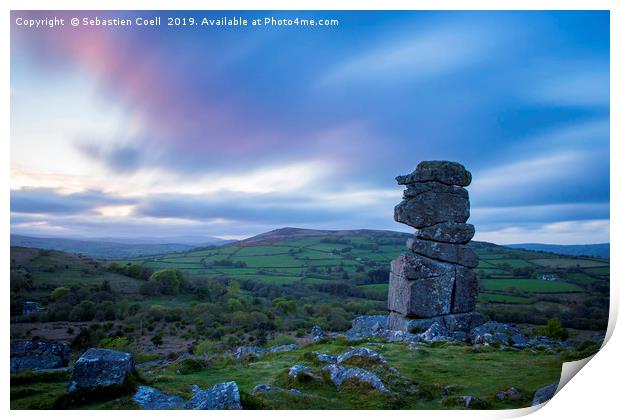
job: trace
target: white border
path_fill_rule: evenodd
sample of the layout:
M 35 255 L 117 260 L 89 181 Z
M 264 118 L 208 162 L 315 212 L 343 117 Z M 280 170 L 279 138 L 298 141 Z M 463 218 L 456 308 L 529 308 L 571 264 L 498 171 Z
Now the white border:
M 417 0 L 403 1 L 385 0 L 379 1 L 361 0 L 353 2 L 334 0 L 294 1 L 272 0 L 254 1 L 244 0 L 212 1 L 186 0 L 174 1 L 154 0 L 150 1 L 94 0 L 89 1 L 67 0 L 46 1 L 42 0 L 5 0 L 2 4 L 2 53 L 5 58 L 1 67 L 3 108 L 2 117 L 4 133 L 0 151 L 1 180 L 3 189 L 3 198 L 0 202 L 1 228 L 3 238 L 9 238 L 9 196 L 10 116 L 8 111 L 10 103 L 10 10 L 106 10 L 182 10 L 187 9 L 210 10 L 337 10 L 355 9 L 368 10 L 611 10 L 611 91 L 617 95 L 611 95 L 611 198 L 611 279 L 616 280 L 616 265 L 619 249 L 615 242 L 618 237 L 618 225 L 614 217 L 618 210 L 618 180 L 620 176 L 618 169 L 613 163 L 613 158 L 618 157 L 618 123 L 620 119 L 618 103 L 619 46 L 620 34 L 617 2 L 610 0 L 468 0 Z M 386 412 L 368 411 L 330 412 L 325 414 L 347 417 L 374 417 L 386 415 L 392 418 L 460 418 L 475 419 L 516 417 L 534 412 L 531 416 L 536 419 L 573 418 L 609 418 L 610 414 L 618 411 L 616 405 L 619 368 L 620 343 L 616 337 L 610 337 L 617 319 L 618 307 L 618 287 L 612 287 L 610 318 L 605 347 L 588 363 L 588 368 L 579 373 L 578 379 L 571 381 L 541 410 L 526 409 L 502 411 L 394 411 Z M 319 413 L 312 411 L 304 411 L 275 413 L 267 412 L 238 412 L 196 413 L 185 411 L 172 414 L 180 417 L 203 416 L 245 419 L 249 416 L 267 419 L 276 416 L 295 416 L 299 418 L 314 419 Z M 23 412 L 11 411 L 9 415 L 30 418 L 55 417 L 71 418 L 83 416 L 84 412 Z M 7 293 L 8 285 L 9 240 L 0 241 L 1 278 Z M 8 364 L 9 333 L 8 310 L 10 297 L 8 293 L 5 297 L 5 320 L 1 325 L 5 338 L 2 353 L 3 360 Z M 8 366 L 2 379 L 4 392 L 4 410 L 10 410 Z M 170 414 L 166 412 L 132 412 L 131 416 L 161 418 Z M 112 413 L 105 411 L 88 413 L 94 418 L 107 419 Z

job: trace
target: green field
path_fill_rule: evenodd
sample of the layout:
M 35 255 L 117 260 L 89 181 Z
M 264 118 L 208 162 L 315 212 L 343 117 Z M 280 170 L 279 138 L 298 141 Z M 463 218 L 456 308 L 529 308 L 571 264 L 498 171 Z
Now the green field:
M 380 352 L 385 357 L 389 366 L 398 370 L 398 375 L 391 373 L 379 364 L 363 367 L 376 373 L 393 392 L 382 394 L 361 385 L 352 386 L 346 385 L 339 390 L 320 374 L 323 364 L 310 357 L 312 351 L 336 355 L 348 350 L 350 343 L 341 340 L 330 343 L 313 344 L 295 351 L 271 354 L 253 362 L 233 362 L 228 358 L 214 359 L 208 366 L 183 373 L 179 370 L 184 364 L 174 363 L 161 367 L 140 369 L 140 375 L 146 383 L 166 393 L 180 396 L 186 399 L 191 396 L 190 386 L 195 384 L 203 388 L 227 381 L 236 381 L 242 394 L 242 400 L 256 408 L 267 409 L 438 409 L 450 407 L 444 389 L 454 389 L 452 395 L 475 395 L 483 401 L 485 408 L 504 409 L 530 406 L 533 393 L 539 388 L 557 381 L 560 377 L 562 362 L 572 356 L 568 354 L 499 351 L 492 348 L 474 352 L 467 346 L 434 346 L 413 351 L 403 344 L 395 343 L 367 342 L 362 345 Z M 11 409 L 50 409 L 57 399 L 65 394 L 69 374 L 52 376 L 40 374 L 25 373 L 11 376 Z M 81 407 L 88 409 L 136 409 L 129 395 Z M 296 381 L 288 378 L 286 372 L 294 364 L 304 364 L 317 372 L 318 380 Z M 299 396 L 278 392 L 262 393 L 248 399 L 253 389 L 258 383 L 301 390 L 303 394 Z M 495 394 L 511 386 L 517 387 L 524 394 L 521 400 L 500 402 L 495 399 Z M 491 370 L 493 375 L 480 375 Z
M 512 288 L 522 292 L 543 293 L 562 293 L 581 292 L 584 290 L 580 286 L 568 283 L 556 281 L 547 281 L 535 279 L 483 279 L 481 282 L 481 286 L 483 290 L 506 291 Z
M 533 302 L 533 299 L 531 298 L 501 294 L 489 293 L 479 293 L 479 300 L 485 300 L 491 303 L 500 303 L 523 304 L 528 304 Z

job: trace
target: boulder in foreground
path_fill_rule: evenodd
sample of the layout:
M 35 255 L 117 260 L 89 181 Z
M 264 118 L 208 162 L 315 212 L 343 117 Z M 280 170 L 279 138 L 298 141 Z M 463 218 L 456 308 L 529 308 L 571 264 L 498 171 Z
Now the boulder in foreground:
M 211 388 L 204 390 L 198 387 L 194 387 L 194 395 L 183 407 L 184 409 L 197 410 L 238 410 L 242 409 L 239 390 L 235 381 L 221 383 L 217 384 Z
M 180 408 L 184 402 L 182 398 L 178 396 L 170 395 L 165 394 L 154 388 L 146 386 L 139 386 L 133 397 L 133 401 L 144 410 L 167 410 Z
M 556 382 L 541 388 L 536 391 L 533 398 L 532 402 L 532 406 L 534 406 L 545 403 L 553 397 L 558 387 L 559 383 Z
M 130 375 L 135 374 L 136 372 L 132 355 L 128 353 L 106 349 L 92 348 L 84 353 L 76 362 L 71 376 L 68 388 L 68 392 L 83 391 L 92 391 L 105 388 L 114 387 L 121 387 L 125 385 Z

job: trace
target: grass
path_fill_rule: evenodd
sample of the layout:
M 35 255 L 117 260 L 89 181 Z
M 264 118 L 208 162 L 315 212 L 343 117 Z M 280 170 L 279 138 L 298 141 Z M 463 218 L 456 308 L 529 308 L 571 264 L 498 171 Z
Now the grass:
M 489 349 L 474 351 L 469 346 L 441 345 L 413 350 L 400 343 L 371 342 L 360 344 L 378 351 L 386 357 L 389 366 L 401 372 L 398 376 L 379 365 L 366 363 L 362 366 L 375 372 L 393 392 L 382 394 L 361 384 L 349 383 L 338 390 L 320 370 L 324 365 L 309 355 L 313 351 L 336 355 L 349 350 L 350 342 L 336 340 L 332 342 L 313 344 L 295 351 L 269 354 L 258 360 L 247 362 L 235 362 L 225 357 L 216 358 L 207 365 L 197 364 L 190 369 L 181 369 L 174 363 L 164 367 L 143 369 L 139 372 L 146 383 L 164 392 L 190 398 L 192 383 L 204 388 L 226 381 L 236 380 L 245 402 L 256 408 L 277 409 L 444 409 L 445 386 L 459 391 L 454 395 L 474 395 L 483 400 L 492 409 L 527 407 L 536 389 L 559 379 L 563 358 L 561 354 L 508 351 Z M 62 381 L 31 383 L 11 386 L 11 409 L 50 408 L 57 399 L 64 400 L 67 378 Z M 286 373 L 293 364 L 303 364 L 312 368 L 317 379 L 298 381 L 289 378 Z M 104 402 L 94 402 L 79 408 L 135 408 L 127 395 Z M 254 386 L 264 384 L 301 390 L 304 394 L 300 396 L 277 392 L 250 396 Z M 523 401 L 495 402 L 494 394 L 514 385 L 526 395 Z
M 480 283 L 483 290 L 502 291 L 507 291 L 514 288 L 521 292 L 544 293 L 561 293 L 582 292 L 583 288 L 577 285 L 558 281 L 547 281 L 535 279 L 514 279 L 483 279 Z
M 532 298 L 510 295 L 499 294 L 489 293 L 482 293 L 479 295 L 479 299 L 487 301 L 491 303 L 503 303 L 524 304 L 528 304 L 533 302 Z
M 534 259 L 530 261 L 535 264 L 546 267 L 555 267 L 559 268 L 578 267 L 584 268 L 595 267 L 608 266 L 609 265 L 608 261 L 574 258 L 550 258 L 548 259 Z

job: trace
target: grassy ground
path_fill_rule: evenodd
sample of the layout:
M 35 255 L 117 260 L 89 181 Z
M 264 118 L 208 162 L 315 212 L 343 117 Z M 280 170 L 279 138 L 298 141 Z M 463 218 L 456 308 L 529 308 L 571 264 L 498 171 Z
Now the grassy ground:
M 491 348 L 474 350 L 469 346 L 446 345 L 423 347 L 413 351 L 403 344 L 374 342 L 356 345 L 375 349 L 385 356 L 390 367 L 396 368 L 401 374 L 396 375 L 377 365 L 360 365 L 379 375 L 393 393 L 383 394 L 357 384 L 350 384 L 338 390 L 320 371 L 324 365 L 310 357 L 310 352 L 315 351 L 336 355 L 348 350 L 351 343 L 336 340 L 335 342 L 314 344 L 295 351 L 268 355 L 256 361 L 235 362 L 227 358 L 216 358 L 203 367 L 189 369 L 178 363 L 162 368 L 141 369 L 140 374 L 145 382 L 165 392 L 189 398 L 191 384 L 208 387 L 220 382 L 235 380 L 243 394 L 250 394 L 258 383 L 302 390 L 305 395 L 297 396 L 279 392 L 261 394 L 254 398 L 242 397 L 255 408 L 276 409 L 443 409 L 449 395 L 473 395 L 481 398 L 488 408 L 502 409 L 528 406 L 536 389 L 558 380 L 564 355 L 558 353 L 522 351 L 503 351 Z M 19 380 L 18 374 L 11 377 L 11 409 L 47 408 L 64 393 L 68 376 L 46 378 L 31 374 L 30 380 Z M 303 364 L 314 369 L 319 380 L 295 381 L 288 378 L 286 372 L 293 364 Z M 513 385 L 523 392 L 524 397 L 521 401 L 501 402 L 495 401 L 495 394 Z M 123 397 L 83 408 L 135 408 L 129 397 Z

